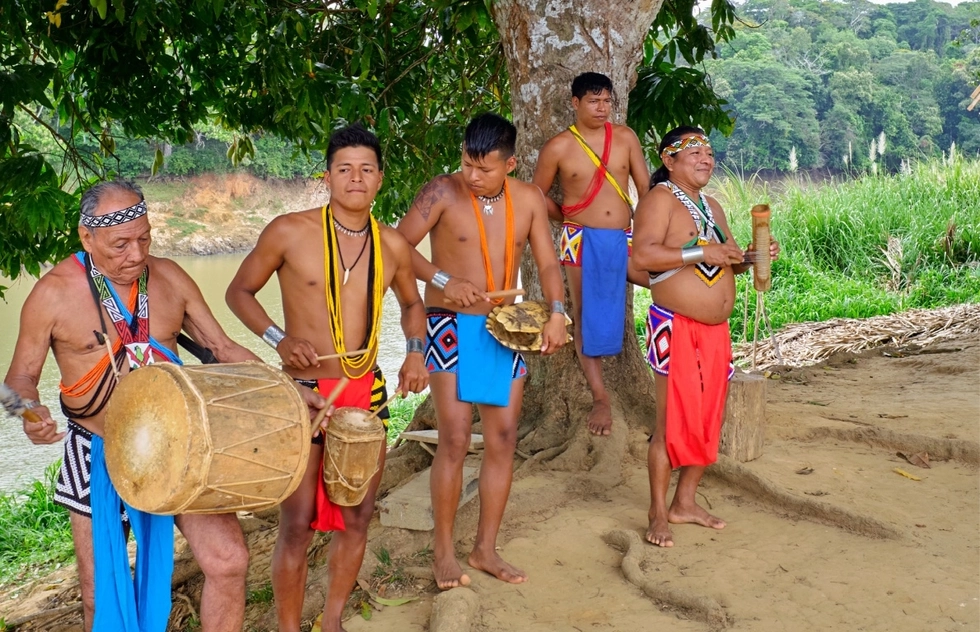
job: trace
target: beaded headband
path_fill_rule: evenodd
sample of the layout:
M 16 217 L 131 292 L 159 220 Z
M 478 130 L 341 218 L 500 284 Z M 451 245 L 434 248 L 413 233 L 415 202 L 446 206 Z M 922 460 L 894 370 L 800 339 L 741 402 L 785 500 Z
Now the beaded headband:
M 144 216 L 147 212 L 147 207 L 145 201 L 142 201 L 130 207 L 117 211 L 97 216 L 81 215 L 81 225 L 91 228 L 98 228 L 115 226 L 129 222 Z
M 675 155 L 685 149 L 692 147 L 711 147 L 709 139 L 704 135 L 696 134 L 676 141 L 665 147 L 662 153 L 671 156 Z

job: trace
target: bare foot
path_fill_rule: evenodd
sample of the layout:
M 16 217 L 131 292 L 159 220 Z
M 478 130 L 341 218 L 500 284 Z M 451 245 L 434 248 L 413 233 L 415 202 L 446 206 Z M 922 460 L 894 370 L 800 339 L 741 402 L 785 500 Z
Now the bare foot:
M 609 402 L 604 400 L 595 400 L 587 419 L 587 425 L 590 433 L 597 436 L 607 436 L 611 434 L 612 419 L 611 414 L 611 407 Z
M 650 543 L 660 547 L 673 547 L 672 534 L 667 520 L 659 519 L 653 516 L 650 520 L 649 527 L 644 538 Z
M 320 613 L 312 625 L 310 632 L 346 632 L 345 628 L 343 628 L 339 620 L 337 621 L 333 627 L 322 624 L 323 613 Z
M 702 526 L 719 530 L 725 528 L 726 522 L 719 518 L 710 514 L 704 509 L 695 503 L 694 505 L 677 507 L 671 506 L 668 512 L 668 521 L 675 524 L 690 523 L 697 524 Z
M 488 554 L 475 549 L 470 555 L 467 562 L 474 568 L 488 573 L 505 582 L 517 584 L 526 582 L 528 578 L 524 572 L 511 565 L 505 561 L 494 551 Z
M 454 556 L 442 561 L 436 560 L 433 566 L 433 572 L 437 585 L 440 590 L 447 590 L 461 586 L 468 586 L 470 583 L 470 577 L 464 573 Z

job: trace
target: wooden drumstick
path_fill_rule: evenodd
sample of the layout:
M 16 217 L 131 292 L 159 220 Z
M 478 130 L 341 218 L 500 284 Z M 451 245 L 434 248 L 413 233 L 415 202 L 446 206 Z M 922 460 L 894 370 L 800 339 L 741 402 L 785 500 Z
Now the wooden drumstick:
M 0 383 L 0 402 L 7 413 L 13 416 L 20 416 L 29 422 L 34 423 L 39 423 L 43 420 L 38 414 L 29 409 L 19 394 L 5 383 Z
M 361 355 L 366 353 L 370 350 L 365 348 L 360 350 L 344 352 L 345 353 L 338 353 L 320 356 L 316 357 L 318 361 L 351 357 Z
M 325 405 L 317 414 L 312 424 L 312 428 L 314 432 L 316 431 L 329 409 L 347 386 L 350 380 L 345 376 L 340 378 L 335 386 L 326 399 Z
M 492 291 L 486 293 L 487 298 L 492 299 L 524 296 L 525 292 L 522 288 L 515 288 L 506 290 Z M 447 297 L 443 299 L 445 303 L 450 304 L 456 303 Z
M 390 397 L 364 420 L 367 421 L 378 417 L 380 413 L 392 403 L 395 399 L 401 395 L 397 390 L 391 397 Z
M 361 349 L 354 351 L 350 351 L 343 353 L 338 353 L 326 355 L 317 356 L 317 362 L 322 361 L 350 357 L 361 355 L 368 352 L 368 349 Z M 282 362 L 281 366 L 286 366 L 286 364 Z

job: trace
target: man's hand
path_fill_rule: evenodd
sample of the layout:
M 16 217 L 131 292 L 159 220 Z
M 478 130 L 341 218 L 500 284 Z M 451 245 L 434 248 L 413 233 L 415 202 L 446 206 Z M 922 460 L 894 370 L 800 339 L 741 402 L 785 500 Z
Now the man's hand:
M 558 351 L 561 347 L 565 345 L 567 339 L 565 315 L 560 313 L 553 313 L 548 321 L 544 326 L 542 332 L 542 341 L 541 354 L 544 356 L 550 355 Z
M 463 307 L 469 307 L 479 302 L 490 301 L 485 292 L 477 288 L 472 283 L 465 279 L 457 277 L 452 277 L 446 285 L 443 291 L 446 297 L 454 303 Z
M 429 375 L 425 365 L 423 354 L 412 352 L 414 353 L 408 353 L 399 371 L 399 380 L 396 392 L 401 393 L 403 397 L 409 392 L 418 393 L 424 390 L 428 385 Z
M 770 240 L 770 257 L 772 262 L 778 260 L 780 252 L 780 246 L 777 240 Z
M 288 336 L 280 341 L 276 349 L 283 361 L 284 366 L 296 369 L 306 369 L 312 367 L 320 367 L 316 350 L 311 343 L 304 339 L 296 337 Z
M 43 420 L 39 422 L 33 422 L 23 419 L 23 428 L 25 433 L 32 442 L 37 445 L 42 445 L 55 443 L 60 441 L 65 437 L 65 432 L 58 432 L 57 423 L 51 418 L 49 409 L 44 406 L 37 406 L 30 409 Z
M 324 407 L 326 403 L 326 399 L 318 393 L 307 387 L 297 383 L 295 385 L 302 398 L 307 406 L 311 422 Z M 325 429 L 329 421 L 329 417 L 332 412 L 333 407 L 331 406 L 318 428 L 314 429 L 312 436 L 316 436 L 320 434 L 321 430 Z
M 713 266 L 730 266 L 740 264 L 744 261 L 744 252 L 732 241 L 721 244 L 713 243 L 702 246 L 704 254 L 704 262 Z
M 778 260 L 781 249 L 777 240 L 771 240 L 769 249 L 770 259 L 772 261 Z M 749 253 L 755 253 L 755 249 L 754 244 L 750 243 L 747 247 L 745 260 L 752 262 L 753 258 L 749 256 Z

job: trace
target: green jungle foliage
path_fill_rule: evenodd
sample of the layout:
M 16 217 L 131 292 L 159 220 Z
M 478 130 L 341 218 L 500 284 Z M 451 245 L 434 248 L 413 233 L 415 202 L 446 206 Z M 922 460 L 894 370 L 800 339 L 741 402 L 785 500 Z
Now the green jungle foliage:
M 322 167 L 321 155 L 331 131 L 359 119 L 375 130 L 382 142 L 388 183 L 374 211 L 389 222 L 405 211 L 418 188 L 435 174 L 456 169 L 463 128 L 474 113 L 491 110 L 508 113 L 509 88 L 504 56 L 490 9 L 493 0 L 342 0 L 337 2 L 241 0 L 91 0 L 84 2 L 51 1 L 46 12 L 35 3 L 0 0 L 0 153 L 0 273 L 14 279 L 23 270 L 37 276 L 42 262 L 59 260 L 78 245 L 74 230 L 79 192 L 91 183 L 115 174 L 130 176 L 160 173 L 174 176 L 230 169 L 230 163 L 268 177 L 307 175 Z M 716 96 L 704 83 L 703 67 L 691 67 L 716 53 L 716 44 L 734 35 L 731 0 L 711 0 L 706 25 L 695 19 L 695 0 L 669 0 L 650 27 L 646 59 L 649 64 L 638 87 L 671 106 L 645 109 L 637 120 L 657 131 L 692 118 L 709 127 L 729 131 L 730 121 Z
M 19 492 L 0 495 L 0 585 L 23 580 L 25 572 L 34 569 L 42 573 L 53 565 L 73 561 L 74 553 L 67 509 L 53 503 L 53 497 L 61 464 L 60 459 L 46 468 L 44 480 L 31 483 L 29 487 Z
M 939 156 L 953 145 L 968 157 L 980 153 L 980 110 L 967 111 L 971 93 L 980 81 L 980 2 L 963 2 L 955 6 L 930 0 L 918 0 L 905 4 L 876 5 L 862 0 L 835 2 L 812 0 L 748 0 L 737 8 L 741 21 L 735 25 L 737 36 L 719 50 L 720 56 L 705 63 L 717 95 L 726 100 L 736 123 L 729 137 L 716 133 L 712 137 L 718 158 L 745 171 L 826 168 L 832 172 L 878 169 L 897 172 L 905 160 Z

